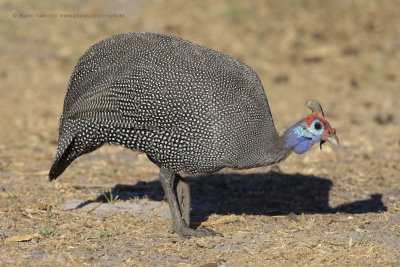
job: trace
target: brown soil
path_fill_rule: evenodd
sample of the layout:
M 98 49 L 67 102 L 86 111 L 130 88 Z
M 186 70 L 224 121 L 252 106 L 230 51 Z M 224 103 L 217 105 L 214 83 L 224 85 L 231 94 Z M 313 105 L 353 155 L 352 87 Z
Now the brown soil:
M 399 132 L 400 76 L 400 5 L 398 1 L 263 1 L 162 1 L 92 1 L 88 5 L 78 1 L 57 3 L 47 0 L 39 3 L 14 1 L 0 3 L 1 20 L 0 125 L 0 265 L 67 266 L 85 265 L 186 266 L 262 266 L 314 265 L 349 266 L 400 266 L 400 141 Z M 147 31 L 171 33 L 234 56 L 254 68 L 264 84 L 277 128 L 281 132 L 309 112 L 305 105 L 309 99 L 319 99 L 332 126 L 336 128 L 342 146 L 336 150 L 325 144 L 323 152 L 316 147 L 304 155 L 293 155 L 278 167 L 268 167 L 242 171 L 224 170 L 211 176 L 187 177 L 192 189 L 194 226 L 212 229 L 223 233 L 224 237 L 193 238 L 185 240 L 167 232 L 171 223 L 168 209 L 157 178 L 158 170 L 146 157 L 119 147 L 106 146 L 75 161 L 56 182 L 48 183 L 47 174 L 56 150 L 58 134 L 58 121 L 68 80 L 79 57 L 92 44 L 112 34 L 135 31 Z M 26 17 L 37 13 L 72 14 L 107 13 L 122 13 L 126 18 L 78 18 L 74 19 Z M 34 234 L 29 241 L 9 242 L 9 238 Z

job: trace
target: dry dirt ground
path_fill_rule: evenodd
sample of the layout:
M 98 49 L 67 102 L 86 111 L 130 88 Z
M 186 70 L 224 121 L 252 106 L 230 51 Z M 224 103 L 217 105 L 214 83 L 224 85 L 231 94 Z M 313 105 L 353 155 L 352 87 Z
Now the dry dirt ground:
M 48 0 L 37 3 L 30 1 L 0 1 L 1 61 L 0 82 L 0 265 L 65 266 L 90 265 L 161 266 L 289 266 L 296 265 L 365 266 L 400 266 L 400 111 L 400 1 L 279 1 L 140 1 L 59 1 Z M 167 206 L 157 177 L 159 170 L 142 155 L 117 147 L 106 146 L 75 161 L 57 181 L 48 183 L 47 174 L 56 150 L 58 134 L 58 121 L 68 80 L 79 57 L 92 44 L 113 33 L 147 31 L 171 33 L 234 56 L 252 66 L 264 84 L 277 128 L 281 132 L 310 112 L 304 105 L 312 98 L 320 101 L 330 122 L 336 129 L 341 142 L 341 149 L 333 149 L 327 144 L 322 152 L 316 147 L 305 155 L 293 155 L 278 167 L 268 167 L 242 171 L 224 170 L 211 176 L 188 177 L 193 197 L 193 226 L 212 229 L 223 233 L 224 237 L 193 238 L 185 240 L 167 232 L 171 223 Z M 62 14 L 122 14 L 123 18 L 60 18 Z

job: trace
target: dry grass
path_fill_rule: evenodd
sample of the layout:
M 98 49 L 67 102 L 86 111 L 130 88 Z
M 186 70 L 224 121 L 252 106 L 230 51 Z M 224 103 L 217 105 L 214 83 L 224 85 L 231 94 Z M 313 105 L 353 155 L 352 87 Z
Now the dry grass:
M 43 1 L 39 3 L 19 1 L 2 2 L 0 28 L 4 40 L 0 44 L 2 66 L 0 77 L 0 265 L 123 265 L 152 266 L 165 265 L 182 266 L 225 263 L 230 266 L 255 265 L 271 265 L 394 266 L 399 264 L 400 226 L 399 172 L 400 168 L 399 108 L 400 102 L 400 22 L 398 1 L 196 1 L 118 1 L 63 2 Z M 56 150 L 58 134 L 57 125 L 68 80 L 79 57 L 92 44 L 112 34 L 135 31 L 150 31 L 171 33 L 226 53 L 244 61 L 258 72 L 265 88 L 277 128 L 282 131 L 307 113 L 305 103 L 310 99 L 318 99 L 322 104 L 328 119 L 337 130 L 342 145 L 339 151 L 325 146 L 323 153 L 316 149 L 303 156 L 293 155 L 274 172 L 264 175 L 270 168 L 237 172 L 225 171 L 214 177 L 190 178 L 194 201 L 194 220 L 197 225 L 222 232 L 224 237 L 196 238 L 182 240 L 168 233 L 170 222 L 163 214 L 100 213 L 98 208 L 121 207 L 126 204 L 153 205 L 162 213 L 167 209 L 156 180 L 158 171 L 145 157 L 117 147 L 105 147 L 76 161 L 56 183 L 47 183 L 47 172 Z M 56 13 L 124 13 L 125 19 L 57 19 L 13 18 L 13 14 Z M 62 205 L 76 199 L 96 202 L 90 209 L 63 210 Z M 115 184 L 132 185 L 144 194 L 132 199 L 124 197 L 132 187 L 115 190 Z M 5 242 L 16 236 L 31 240 L 23 242 Z

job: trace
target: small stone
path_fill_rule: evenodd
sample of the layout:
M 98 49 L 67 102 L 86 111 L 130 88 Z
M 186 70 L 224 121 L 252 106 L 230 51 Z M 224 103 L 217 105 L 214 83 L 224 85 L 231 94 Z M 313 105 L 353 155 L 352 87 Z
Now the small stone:
M 379 113 L 381 112 L 374 114 L 374 121 L 381 125 L 386 124 L 392 123 L 394 119 L 392 114 L 388 113 Z
M 289 76 L 286 74 L 280 74 L 274 77 L 274 82 L 277 83 L 287 83 L 289 80 Z

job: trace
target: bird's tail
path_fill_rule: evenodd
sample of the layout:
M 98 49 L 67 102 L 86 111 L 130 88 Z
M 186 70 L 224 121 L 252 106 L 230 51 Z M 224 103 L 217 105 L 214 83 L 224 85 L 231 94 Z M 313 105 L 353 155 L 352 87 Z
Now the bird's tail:
M 62 174 L 67 167 L 72 163 L 72 161 L 78 157 L 77 152 L 77 145 L 76 143 L 79 130 L 79 124 L 71 120 L 64 120 L 62 117 L 60 120 L 58 146 L 55 158 L 50 169 L 49 174 L 49 180 L 51 181 L 55 179 Z
M 106 141 L 99 137 L 99 129 L 93 126 L 89 129 L 85 127 L 85 123 L 81 121 L 67 120 L 60 120 L 60 134 L 57 151 L 56 155 L 49 172 L 49 180 L 51 181 L 55 179 L 62 174 L 69 165 L 77 158 L 82 155 L 93 151 L 102 145 Z M 91 141 L 89 143 L 84 136 L 90 132 Z
M 49 180 L 51 181 L 55 179 L 63 173 L 64 171 L 71 163 L 77 156 L 74 156 L 75 138 L 72 134 L 68 136 L 60 136 L 56 156 L 53 162 L 49 172 Z

